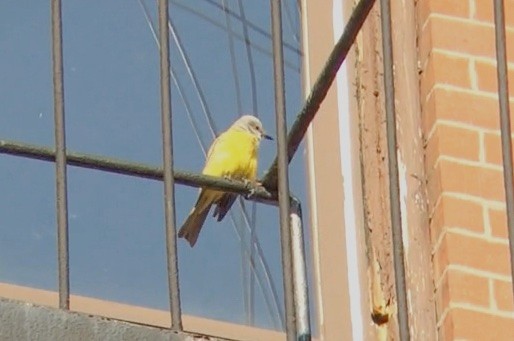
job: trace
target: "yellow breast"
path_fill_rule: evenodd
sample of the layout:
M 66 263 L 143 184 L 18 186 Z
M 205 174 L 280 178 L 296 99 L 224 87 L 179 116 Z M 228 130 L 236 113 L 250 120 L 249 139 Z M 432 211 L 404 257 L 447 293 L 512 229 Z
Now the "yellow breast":
M 258 138 L 248 132 L 229 130 L 219 136 L 214 142 L 209 151 L 205 167 L 204 166 L 203 174 L 214 176 L 225 176 L 237 179 L 242 179 L 255 180 L 257 173 L 257 163 L 259 143 Z

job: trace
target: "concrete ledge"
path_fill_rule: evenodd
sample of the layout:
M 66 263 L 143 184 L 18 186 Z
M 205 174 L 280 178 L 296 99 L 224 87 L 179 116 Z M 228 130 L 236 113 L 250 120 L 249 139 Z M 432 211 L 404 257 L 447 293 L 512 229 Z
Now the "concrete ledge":
M 173 331 L 149 326 L 141 325 L 80 313 L 61 310 L 8 299 L 0 298 L 0 340 L 7 341 L 30 341 L 34 340 L 43 341 L 65 340 L 70 341 L 96 340 L 100 341 L 113 340 L 121 340 L 126 341 L 135 340 L 164 341 L 221 340 L 221 339 Z

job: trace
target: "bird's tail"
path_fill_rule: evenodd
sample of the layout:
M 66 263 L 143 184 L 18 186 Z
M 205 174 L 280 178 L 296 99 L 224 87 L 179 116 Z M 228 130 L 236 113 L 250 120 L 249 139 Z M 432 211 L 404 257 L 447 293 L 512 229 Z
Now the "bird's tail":
M 192 248 L 195 245 L 202 227 L 205 221 L 211 206 L 214 199 L 213 195 L 217 192 L 202 189 L 199 196 L 194 208 L 190 212 L 186 220 L 180 229 L 178 233 L 178 238 L 185 238 L 189 243 Z
M 197 209 L 193 209 L 184 223 L 180 229 L 178 233 L 178 237 L 186 239 L 189 243 L 192 248 L 195 245 L 202 227 L 206 219 L 210 206 L 200 211 L 195 210 Z

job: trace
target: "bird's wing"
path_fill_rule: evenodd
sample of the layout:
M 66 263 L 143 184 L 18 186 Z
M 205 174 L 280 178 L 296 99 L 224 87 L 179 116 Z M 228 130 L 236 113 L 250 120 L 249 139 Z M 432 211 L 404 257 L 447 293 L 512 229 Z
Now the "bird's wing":
M 216 138 L 209 149 L 203 171 L 203 174 L 214 176 L 224 176 L 229 170 L 227 169 L 233 161 L 231 158 L 231 144 L 235 142 L 231 140 L 229 135 L 225 132 Z
M 215 217 L 218 222 L 222 220 L 228 212 L 236 199 L 238 195 L 239 194 L 229 193 L 225 193 L 218 201 L 214 210 L 213 217 Z

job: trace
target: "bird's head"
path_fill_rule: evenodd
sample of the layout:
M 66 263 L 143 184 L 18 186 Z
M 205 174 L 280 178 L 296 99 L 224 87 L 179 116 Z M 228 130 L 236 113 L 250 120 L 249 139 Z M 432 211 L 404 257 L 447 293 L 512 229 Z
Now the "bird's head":
M 233 125 L 233 127 L 249 132 L 256 136 L 260 139 L 265 138 L 263 139 L 273 140 L 272 136 L 267 135 L 263 128 L 261 121 L 257 117 L 250 115 L 244 115 L 239 118 Z

